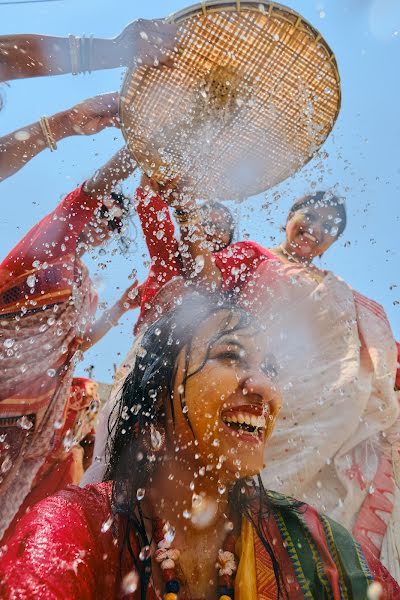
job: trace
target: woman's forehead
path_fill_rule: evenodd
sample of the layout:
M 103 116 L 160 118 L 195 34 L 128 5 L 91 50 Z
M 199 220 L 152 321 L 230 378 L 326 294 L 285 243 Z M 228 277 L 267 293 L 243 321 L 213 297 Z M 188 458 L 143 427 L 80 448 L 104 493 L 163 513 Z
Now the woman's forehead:
M 205 319 L 194 333 L 191 352 L 204 353 L 212 345 L 223 343 L 237 343 L 249 350 L 252 348 L 256 349 L 259 344 L 259 340 L 257 334 L 260 328 L 255 318 L 239 310 L 224 309 L 216 312 Z
M 338 208 L 334 206 L 321 205 L 315 204 L 317 205 L 308 205 L 303 207 L 296 210 L 296 213 L 314 213 L 323 218 L 331 216 L 336 216 L 338 212 Z

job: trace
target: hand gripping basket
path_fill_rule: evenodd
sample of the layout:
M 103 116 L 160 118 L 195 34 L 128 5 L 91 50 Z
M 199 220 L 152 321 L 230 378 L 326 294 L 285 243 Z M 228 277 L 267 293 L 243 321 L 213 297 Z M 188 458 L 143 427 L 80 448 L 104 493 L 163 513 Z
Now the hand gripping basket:
M 309 160 L 329 135 L 340 109 L 340 80 L 334 55 L 319 33 L 293 10 L 271 2 L 234 1 L 220 0 L 201 3 L 172 15 L 169 19 L 179 25 L 177 44 L 181 51 L 175 58 L 173 67 L 136 67 L 127 73 L 122 89 L 120 111 L 123 132 L 129 150 L 143 171 L 160 182 L 177 177 L 190 178 L 194 187 L 194 196 L 203 199 L 239 199 L 265 191 L 293 174 Z

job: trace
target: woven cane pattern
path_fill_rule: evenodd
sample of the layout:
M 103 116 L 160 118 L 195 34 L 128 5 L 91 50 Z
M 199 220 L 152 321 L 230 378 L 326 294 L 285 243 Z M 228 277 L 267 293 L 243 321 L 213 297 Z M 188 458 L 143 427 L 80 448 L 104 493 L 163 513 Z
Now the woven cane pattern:
M 206 2 L 171 16 L 171 20 L 180 24 L 177 45 L 181 49 L 173 68 L 138 67 L 128 73 L 124 82 L 120 109 L 124 135 L 131 153 L 145 172 L 161 182 L 174 177 L 192 177 L 195 196 L 199 198 L 243 198 L 266 190 L 290 176 L 308 161 L 329 135 L 340 109 L 340 81 L 334 56 L 319 34 L 292 10 L 269 2 L 222 1 Z

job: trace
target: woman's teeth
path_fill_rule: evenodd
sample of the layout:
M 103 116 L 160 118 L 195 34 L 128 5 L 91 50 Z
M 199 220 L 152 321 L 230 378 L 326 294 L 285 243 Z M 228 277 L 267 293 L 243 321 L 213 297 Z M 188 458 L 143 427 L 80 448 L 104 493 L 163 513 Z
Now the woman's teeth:
M 307 232 L 303 232 L 302 234 L 303 238 L 307 239 L 312 242 L 317 243 L 318 243 L 318 241 L 316 237 L 312 235 Z
M 229 415 L 223 416 L 223 421 L 229 425 L 233 424 L 249 426 L 254 429 L 264 429 L 266 426 L 266 420 L 264 415 L 258 416 L 252 414 L 240 412 L 234 415 Z

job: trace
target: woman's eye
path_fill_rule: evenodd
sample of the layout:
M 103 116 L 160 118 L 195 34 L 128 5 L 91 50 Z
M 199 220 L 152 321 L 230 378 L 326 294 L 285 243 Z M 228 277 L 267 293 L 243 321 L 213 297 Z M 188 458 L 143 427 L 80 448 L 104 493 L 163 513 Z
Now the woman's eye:
M 227 351 L 220 352 L 217 354 L 217 358 L 221 360 L 231 361 L 231 362 L 240 360 L 241 359 L 241 355 L 240 351 L 230 350 L 225 350 Z

